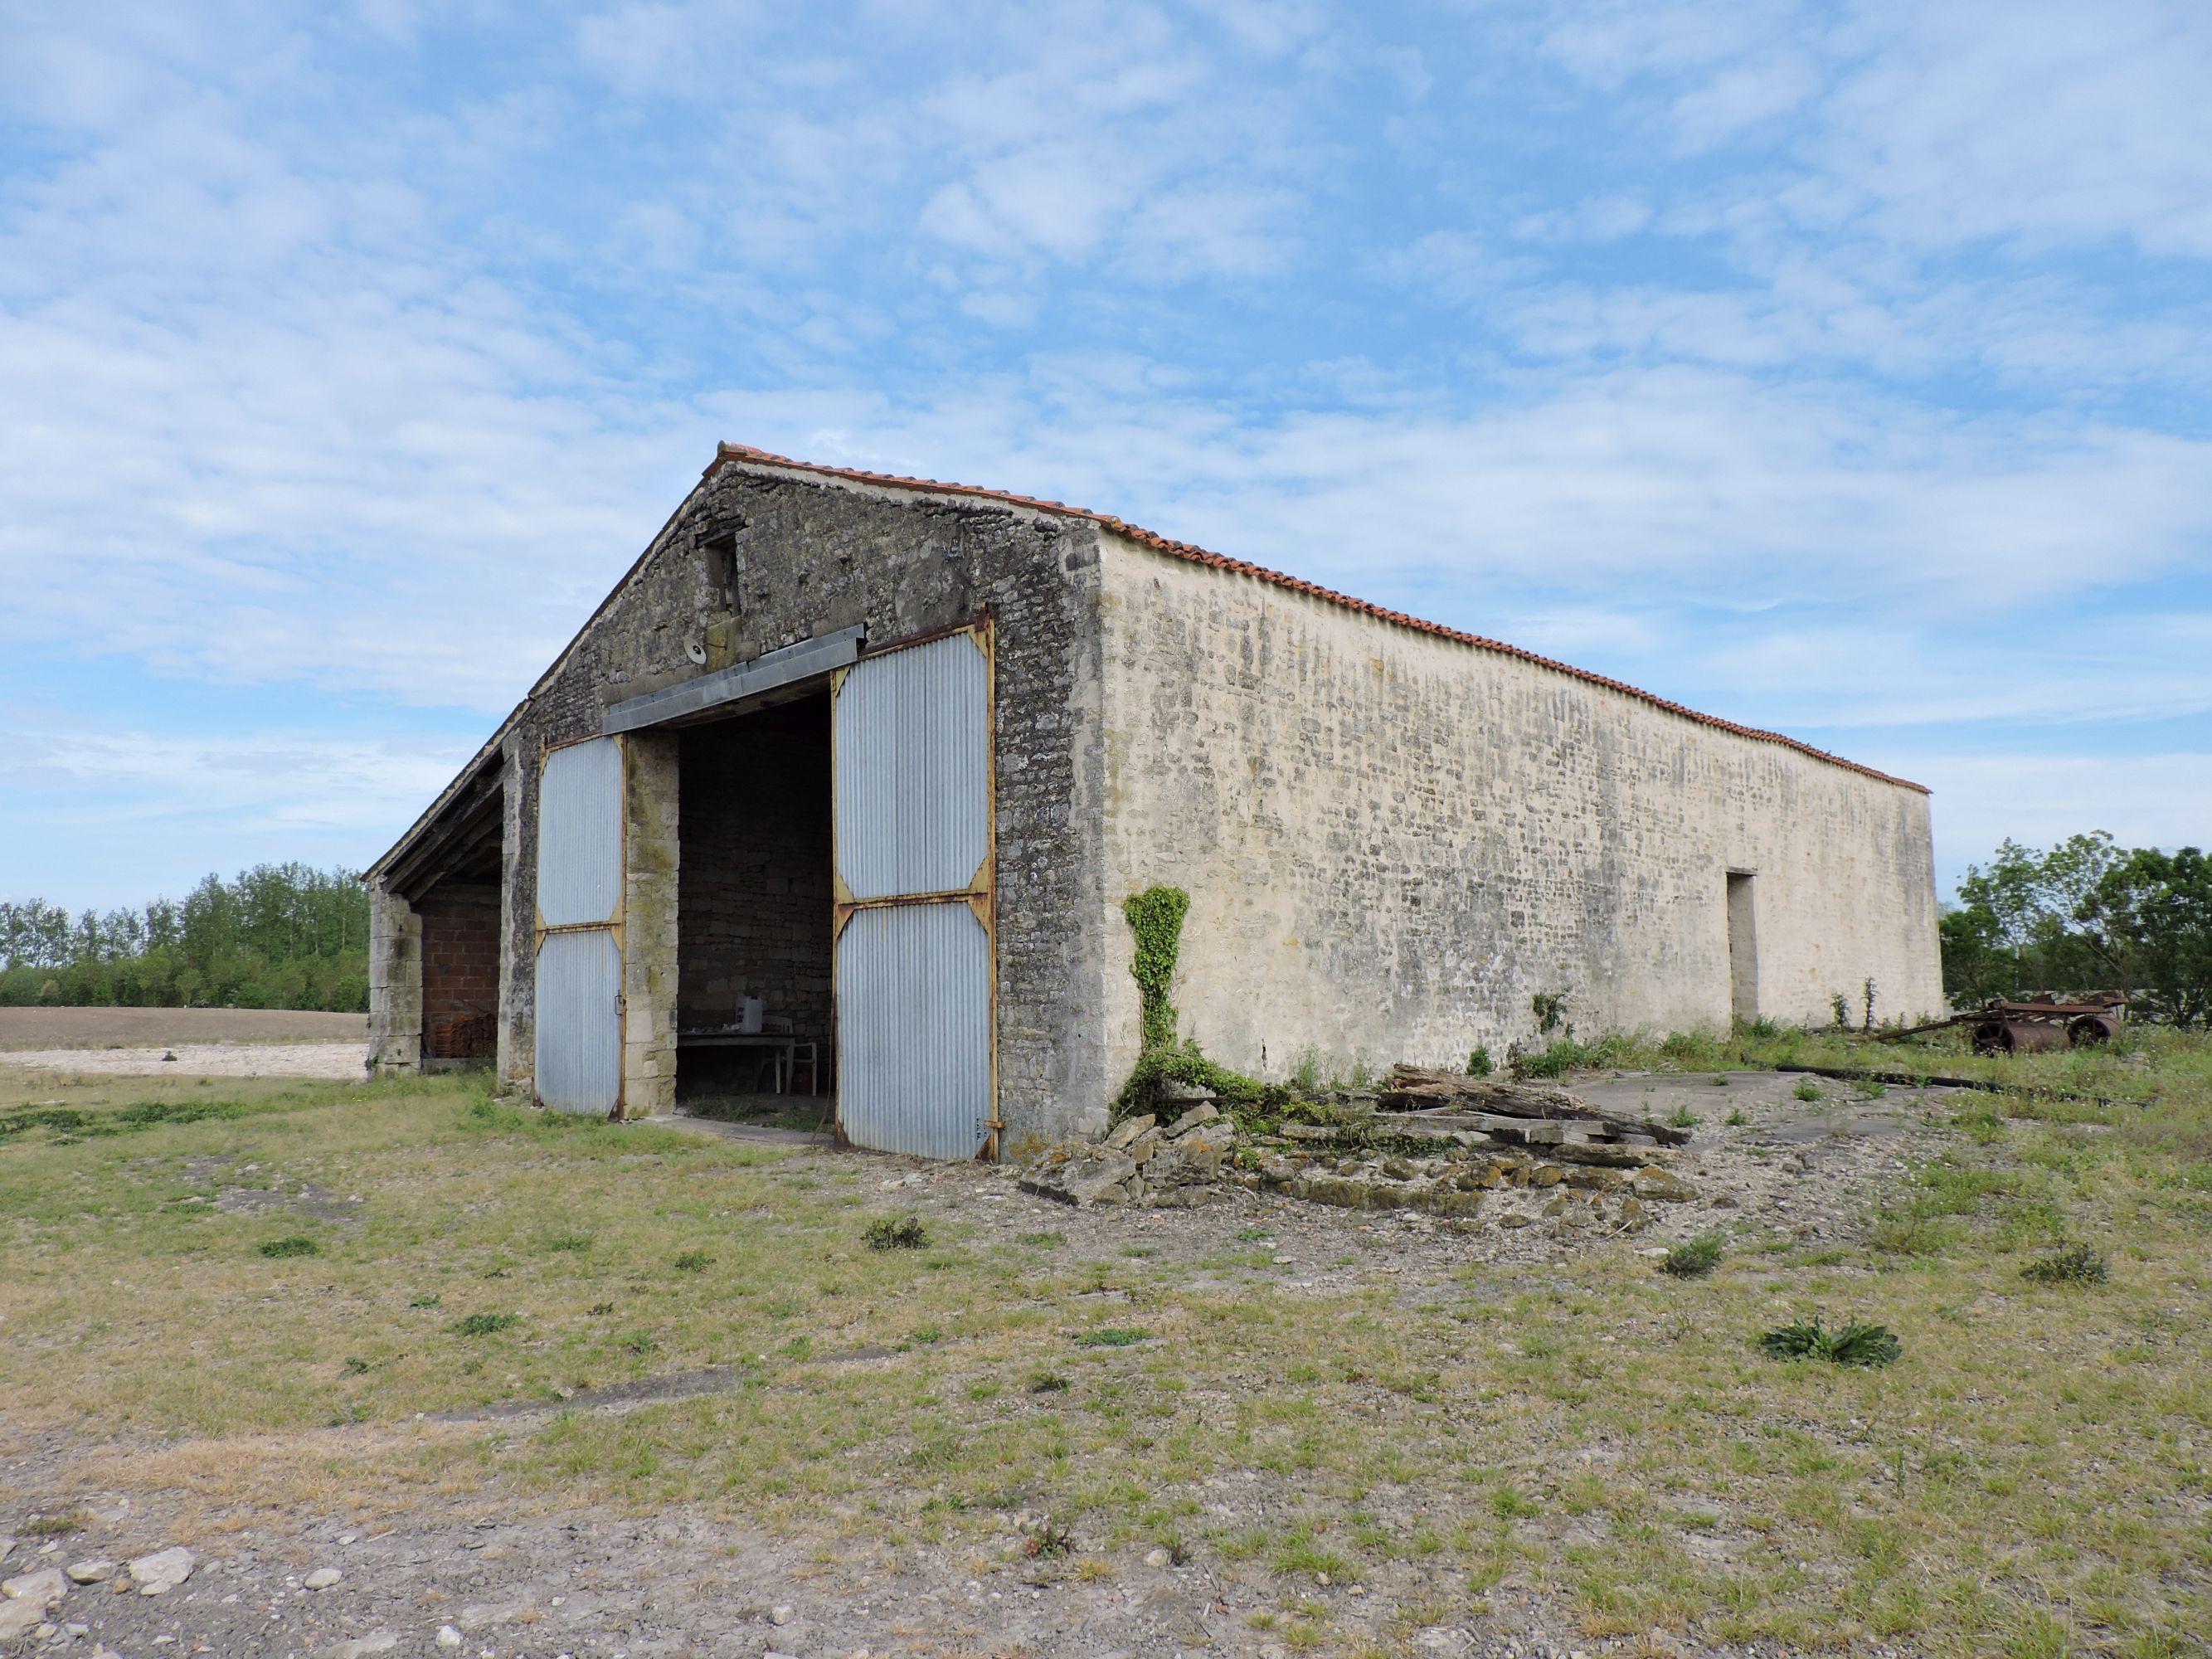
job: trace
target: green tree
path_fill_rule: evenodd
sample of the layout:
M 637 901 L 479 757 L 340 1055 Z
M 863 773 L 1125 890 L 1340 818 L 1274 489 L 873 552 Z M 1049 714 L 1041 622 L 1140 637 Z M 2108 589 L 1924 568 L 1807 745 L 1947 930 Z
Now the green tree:
M 0 904 L 0 1003 L 25 1003 L 46 998 L 76 1004 L 258 1006 L 352 1009 L 366 1006 L 368 897 L 356 873 L 289 863 L 254 866 L 228 883 L 210 874 L 180 902 L 158 899 L 137 910 L 85 911 L 78 916 L 38 899 Z
M 2130 856 L 2104 831 L 2074 836 L 2044 853 L 2005 840 L 1989 866 L 1972 866 L 1959 886 L 1960 907 L 1940 923 L 1944 945 L 1947 991 L 1970 997 L 2081 994 L 2110 979 L 2114 967 L 2079 924 L 2082 908 L 2109 871 Z
M 2124 988 L 2137 994 L 2139 1011 L 2183 1026 L 2202 1026 L 2212 1020 L 2212 862 L 2197 848 L 2185 847 L 2170 854 L 2152 848 L 2130 852 L 2104 870 L 2094 887 L 2082 897 L 2075 915 L 2093 950 L 2114 969 Z

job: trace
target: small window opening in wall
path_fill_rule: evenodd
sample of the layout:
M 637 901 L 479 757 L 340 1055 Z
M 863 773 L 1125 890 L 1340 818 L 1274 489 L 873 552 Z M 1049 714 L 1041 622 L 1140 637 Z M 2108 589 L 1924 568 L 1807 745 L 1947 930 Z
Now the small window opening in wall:
M 1759 1018 L 1757 987 L 1757 952 L 1753 872 L 1731 871 L 1726 878 L 1726 906 L 1732 1016 L 1736 1022 L 1751 1023 Z

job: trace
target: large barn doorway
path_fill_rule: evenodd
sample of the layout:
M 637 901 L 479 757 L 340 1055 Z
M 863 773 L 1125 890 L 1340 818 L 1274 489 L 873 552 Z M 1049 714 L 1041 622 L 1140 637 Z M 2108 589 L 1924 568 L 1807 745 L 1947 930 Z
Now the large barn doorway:
M 607 729 L 632 734 L 656 726 L 672 742 L 676 811 L 674 937 L 632 939 L 645 958 L 629 965 L 645 997 L 663 973 L 674 982 L 674 1098 L 690 1111 L 793 1128 L 834 1126 L 843 1144 L 949 1159 L 998 1154 L 992 637 L 988 622 L 864 653 L 858 628 L 807 641 L 611 708 Z M 635 877 L 654 881 L 650 849 L 634 854 Z M 639 1060 L 639 1087 L 661 1076 Z
M 680 731 L 681 847 L 678 870 L 678 1098 L 689 1109 L 798 1127 L 827 1121 L 836 1073 L 831 930 L 833 920 L 830 696 L 825 684 L 791 701 Z

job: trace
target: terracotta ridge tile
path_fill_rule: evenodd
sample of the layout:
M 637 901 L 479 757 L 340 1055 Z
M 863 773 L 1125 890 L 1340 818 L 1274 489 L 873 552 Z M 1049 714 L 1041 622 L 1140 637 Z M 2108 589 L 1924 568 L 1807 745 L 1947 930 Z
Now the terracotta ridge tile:
M 994 501 L 1092 523 L 1165 555 L 1265 581 L 1415 631 L 1516 659 L 1614 691 L 1702 725 L 1753 740 L 1771 743 L 1869 777 L 1927 794 L 1928 787 L 1850 760 L 1792 738 L 1708 714 L 1630 684 L 1498 641 L 1395 611 L 1260 565 L 1210 551 L 1087 508 L 988 488 L 842 467 L 788 458 L 751 447 L 723 442 L 702 478 L 710 477 L 727 462 L 803 472 L 890 488 Z

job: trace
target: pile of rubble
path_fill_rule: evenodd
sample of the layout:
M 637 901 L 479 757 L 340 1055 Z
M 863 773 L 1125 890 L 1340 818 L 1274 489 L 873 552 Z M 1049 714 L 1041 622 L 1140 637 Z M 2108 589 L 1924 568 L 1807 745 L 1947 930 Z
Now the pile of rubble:
M 1689 1141 L 1687 1129 L 1613 1115 L 1558 1087 L 1455 1076 L 1400 1066 L 1378 1094 L 1340 1096 L 1330 1103 L 1331 1123 L 1279 1121 L 1267 1133 L 1240 1132 L 1205 1090 L 1174 1087 L 1162 1104 L 1185 1109 L 1166 1123 L 1158 1111 L 1125 1117 L 1103 1141 L 1065 1143 L 1040 1160 L 1020 1182 L 1025 1191 L 1075 1205 L 1194 1207 L 1230 1185 L 1357 1210 L 1413 1212 L 1466 1219 L 1494 1205 L 1500 1226 L 1524 1225 L 1540 1218 L 1632 1231 L 1649 1223 L 1649 1203 L 1691 1201 L 1699 1194 L 1670 1168 L 1673 1149 Z
M 1194 1207 L 1209 1201 L 1218 1182 L 1230 1172 L 1232 1153 L 1247 1140 L 1218 1109 L 1212 1091 L 1170 1085 L 1162 1104 L 1188 1108 L 1164 1126 L 1158 1113 L 1137 1114 L 1122 1119 L 1101 1142 L 1065 1142 L 1041 1158 L 1020 1182 L 1023 1190 L 1064 1202 L 1093 1206 L 1138 1202 L 1155 1207 Z

